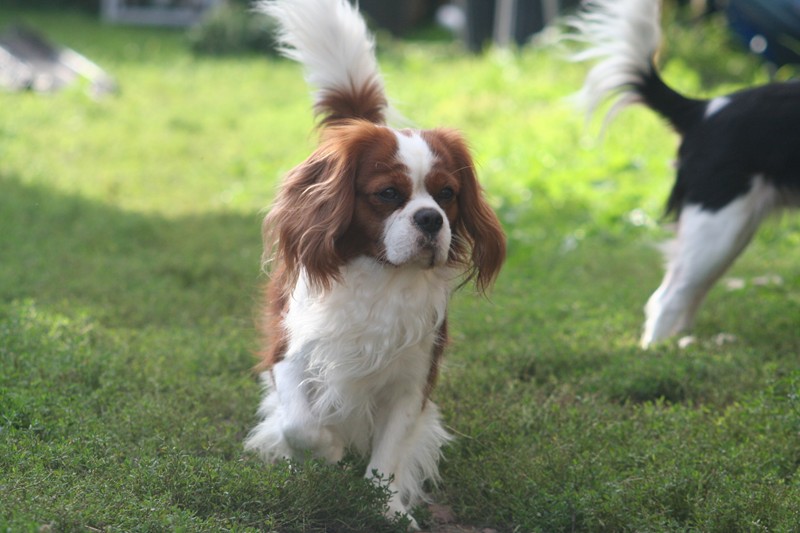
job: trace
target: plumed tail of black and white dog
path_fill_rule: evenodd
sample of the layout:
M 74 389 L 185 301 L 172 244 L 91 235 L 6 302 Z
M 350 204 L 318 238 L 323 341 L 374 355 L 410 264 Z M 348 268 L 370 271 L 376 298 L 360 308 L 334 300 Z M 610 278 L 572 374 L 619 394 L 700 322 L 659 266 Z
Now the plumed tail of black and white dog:
M 702 121 L 708 102 L 685 97 L 667 85 L 660 76 L 654 62 L 661 40 L 660 15 L 660 0 L 588 0 L 583 3 L 583 9 L 571 21 L 571 26 L 576 30 L 575 39 L 587 47 L 572 57 L 577 61 L 597 61 L 587 75 L 579 97 L 591 114 L 606 100 L 614 100 L 608 118 L 631 103 L 643 103 L 665 118 L 680 134 L 684 134 Z
M 613 101 L 609 118 L 628 104 L 642 103 L 664 117 L 681 136 L 676 179 L 667 203 L 667 212 L 677 216 L 677 238 L 668 248 L 667 269 L 664 279 L 645 307 L 646 319 L 640 345 L 644 347 L 691 328 L 696 313 L 708 291 L 747 246 L 763 218 L 777 207 L 797 206 L 800 193 L 800 83 L 770 84 L 707 100 L 688 98 L 669 87 L 661 78 L 655 66 L 655 57 L 661 41 L 660 20 L 660 0 L 586 0 L 581 11 L 572 21 L 576 40 L 585 46 L 574 59 L 595 62 L 579 95 L 590 113 L 607 100 Z

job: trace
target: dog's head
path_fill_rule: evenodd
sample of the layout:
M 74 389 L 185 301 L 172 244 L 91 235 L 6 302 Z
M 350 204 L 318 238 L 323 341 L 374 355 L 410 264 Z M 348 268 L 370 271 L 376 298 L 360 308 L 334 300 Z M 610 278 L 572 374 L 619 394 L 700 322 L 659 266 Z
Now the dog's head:
M 349 120 L 324 128 L 320 145 L 309 158 L 289 173 L 264 224 L 266 249 L 279 263 L 288 280 L 295 280 L 302 268 L 312 285 L 326 289 L 337 279 L 340 267 L 354 257 L 367 256 L 387 265 L 400 266 L 409 265 L 424 269 L 446 266 L 460 266 L 467 280 L 474 278 L 479 289 L 484 291 L 497 275 L 505 255 L 505 239 L 499 222 L 483 197 L 466 144 L 458 133 L 445 129 L 420 131 L 398 130 L 363 120 Z

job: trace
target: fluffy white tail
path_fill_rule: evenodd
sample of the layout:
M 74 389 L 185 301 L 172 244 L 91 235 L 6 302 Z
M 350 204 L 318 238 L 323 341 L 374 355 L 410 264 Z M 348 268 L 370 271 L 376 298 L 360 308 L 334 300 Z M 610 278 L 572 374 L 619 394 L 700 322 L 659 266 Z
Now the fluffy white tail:
M 588 73 L 581 91 L 578 96 L 585 105 L 589 113 L 593 112 L 603 100 L 612 96 L 617 97 L 609 117 L 624 106 L 642 99 L 638 87 L 642 86 L 653 73 L 653 58 L 661 41 L 660 18 L 660 0 L 585 0 L 580 13 L 570 20 L 570 24 L 577 32 L 573 39 L 584 44 L 588 47 L 572 57 L 577 61 L 599 61 Z
M 374 41 L 357 9 L 346 0 L 260 0 L 255 5 L 256 9 L 276 19 L 279 25 L 278 36 L 282 53 L 287 57 L 304 65 L 307 82 L 316 89 L 314 104 L 316 112 L 323 116 L 323 124 L 351 118 L 360 118 L 379 123 L 384 122 L 387 108 L 387 99 L 375 56 Z

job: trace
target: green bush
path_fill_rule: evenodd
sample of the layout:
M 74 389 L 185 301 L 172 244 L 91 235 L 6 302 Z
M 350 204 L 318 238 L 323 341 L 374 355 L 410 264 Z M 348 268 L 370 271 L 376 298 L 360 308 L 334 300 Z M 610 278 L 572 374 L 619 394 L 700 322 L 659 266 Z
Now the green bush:
M 228 2 L 212 10 L 199 25 L 189 30 L 189 39 L 192 50 L 196 53 L 214 55 L 227 55 L 251 52 L 274 52 L 274 25 L 266 16 L 255 14 L 250 11 L 243 2 Z

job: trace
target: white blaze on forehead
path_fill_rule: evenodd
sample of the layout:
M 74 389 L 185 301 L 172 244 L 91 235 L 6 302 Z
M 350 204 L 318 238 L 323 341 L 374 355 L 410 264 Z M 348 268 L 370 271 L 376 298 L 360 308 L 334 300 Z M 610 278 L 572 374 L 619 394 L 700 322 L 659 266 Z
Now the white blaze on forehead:
M 396 159 L 405 166 L 412 185 L 412 191 L 404 204 L 387 218 L 384 223 L 384 234 L 385 258 L 393 265 L 415 264 L 424 268 L 443 266 L 447 262 L 452 234 L 446 214 L 426 189 L 425 178 L 430 172 L 435 161 L 435 157 L 429 146 L 418 132 L 407 130 L 395 131 L 398 144 Z M 424 209 L 435 210 L 441 215 L 443 222 L 441 229 L 432 236 L 426 234 L 415 221 L 414 215 Z
M 395 131 L 398 143 L 397 159 L 408 168 L 409 173 L 413 186 L 413 194 L 417 194 L 426 190 L 424 181 L 426 176 L 430 171 L 434 162 L 434 155 L 425 140 L 416 132 L 406 132 Z

